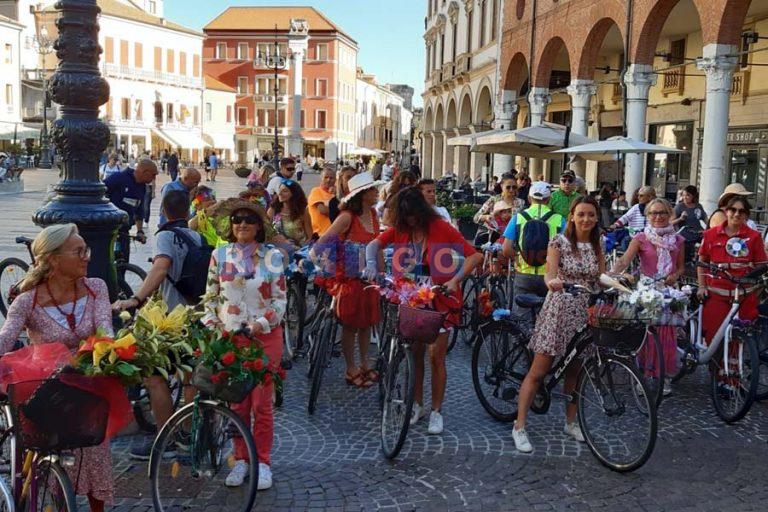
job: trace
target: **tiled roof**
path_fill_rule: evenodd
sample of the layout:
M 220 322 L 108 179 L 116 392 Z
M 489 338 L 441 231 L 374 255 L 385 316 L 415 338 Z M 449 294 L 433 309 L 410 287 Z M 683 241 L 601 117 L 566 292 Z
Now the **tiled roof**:
M 289 31 L 291 19 L 302 19 L 307 21 L 310 31 L 333 31 L 341 33 L 348 37 L 352 38 L 338 26 L 323 14 L 314 8 L 306 6 L 252 6 L 248 7 L 229 7 L 205 26 L 203 30 L 246 30 L 267 31 L 274 30 L 276 24 L 279 31 Z
M 210 75 L 206 74 L 204 76 L 204 85 L 205 89 L 210 89 L 219 91 L 232 92 L 236 92 L 236 89 L 227 85 Z

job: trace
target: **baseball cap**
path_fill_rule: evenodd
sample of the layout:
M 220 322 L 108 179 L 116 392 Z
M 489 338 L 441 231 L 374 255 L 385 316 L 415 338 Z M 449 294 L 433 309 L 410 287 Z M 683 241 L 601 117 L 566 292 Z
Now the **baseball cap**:
M 570 177 L 574 179 L 576 178 L 575 174 L 573 170 L 566 170 L 562 172 L 560 176 L 563 177 Z
M 529 196 L 534 199 L 539 200 L 543 200 L 549 198 L 551 194 L 551 187 L 549 183 L 541 181 L 537 181 L 532 184 L 529 191 Z

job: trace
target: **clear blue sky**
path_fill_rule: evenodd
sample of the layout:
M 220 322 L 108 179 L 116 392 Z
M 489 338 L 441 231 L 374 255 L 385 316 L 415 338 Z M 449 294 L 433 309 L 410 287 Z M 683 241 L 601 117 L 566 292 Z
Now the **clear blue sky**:
M 276 0 L 261 2 L 254 0 L 226 0 L 222 1 L 200 0 L 165 0 L 165 18 L 199 30 L 229 5 L 309 5 L 319 10 L 357 41 L 359 47 L 358 64 L 368 73 L 375 74 L 379 83 L 406 83 L 415 89 L 414 104 L 420 106 L 424 80 L 425 50 L 423 36 L 424 2 L 420 0 L 317 0 L 292 1 Z

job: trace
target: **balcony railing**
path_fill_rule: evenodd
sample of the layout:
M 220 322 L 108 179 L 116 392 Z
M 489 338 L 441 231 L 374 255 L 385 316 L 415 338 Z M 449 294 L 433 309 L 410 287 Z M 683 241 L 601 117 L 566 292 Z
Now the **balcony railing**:
M 43 118 L 43 111 L 42 107 L 24 107 L 22 110 L 22 114 L 23 118 Z
M 667 71 L 668 72 L 663 73 L 662 90 L 662 94 L 666 96 L 670 94 L 677 94 L 682 95 L 684 90 L 685 75 L 684 74 L 684 68 Z
M 275 100 L 275 96 L 267 94 L 254 94 L 254 101 L 261 103 L 270 103 L 274 104 Z M 282 93 L 277 96 L 277 103 L 288 103 L 288 95 L 283 93 Z
M 732 79 L 731 100 L 734 101 L 741 101 L 743 104 L 746 100 L 749 87 L 749 69 L 735 72 Z
M 185 87 L 196 88 L 203 88 L 202 78 L 198 77 L 183 76 L 179 75 L 149 70 L 111 64 L 104 64 L 104 75 L 111 77 L 145 81 L 163 83 Z
M 619 82 L 612 84 L 612 95 L 611 99 L 613 103 L 618 104 L 622 99 L 623 93 L 622 84 Z
M 275 127 L 266 127 L 258 126 L 254 128 L 254 133 L 262 135 L 273 135 L 274 137 L 275 131 Z M 286 136 L 288 132 L 288 129 L 284 127 L 279 127 L 281 128 L 277 128 L 277 134 L 280 136 Z

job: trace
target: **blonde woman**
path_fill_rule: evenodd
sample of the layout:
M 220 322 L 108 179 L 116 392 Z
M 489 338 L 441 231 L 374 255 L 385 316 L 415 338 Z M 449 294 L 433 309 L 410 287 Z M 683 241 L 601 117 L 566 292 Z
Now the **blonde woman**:
M 75 353 L 80 341 L 94 334 L 99 328 L 108 335 L 112 335 L 111 310 L 107 286 L 101 279 L 85 277 L 91 253 L 74 224 L 63 224 L 48 227 L 39 233 L 32 245 L 32 251 L 36 262 L 20 285 L 21 294 L 14 300 L 9 309 L 7 318 L 0 331 L 0 354 L 10 351 L 22 330 L 26 330 L 31 344 L 62 342 Z M 75 456 L 82 459 L 66 469 L 78 495 L 87 495 L 91 510 L 97 512 L 104 511 L 104 503 L 112 503 L 114 491 L 109 443 L 105 441 L 102 445 L 75 451 Z
M 331 222 L 334 222 L 340 213 L 340 203 L 349 192 L 349 187 L 348 183 L 351 178 L 357 174 L 357 170 L 351 166 L 344 166 L 339 172 L 336 179 L 336 196 L 330 200 L 328 206 Z

